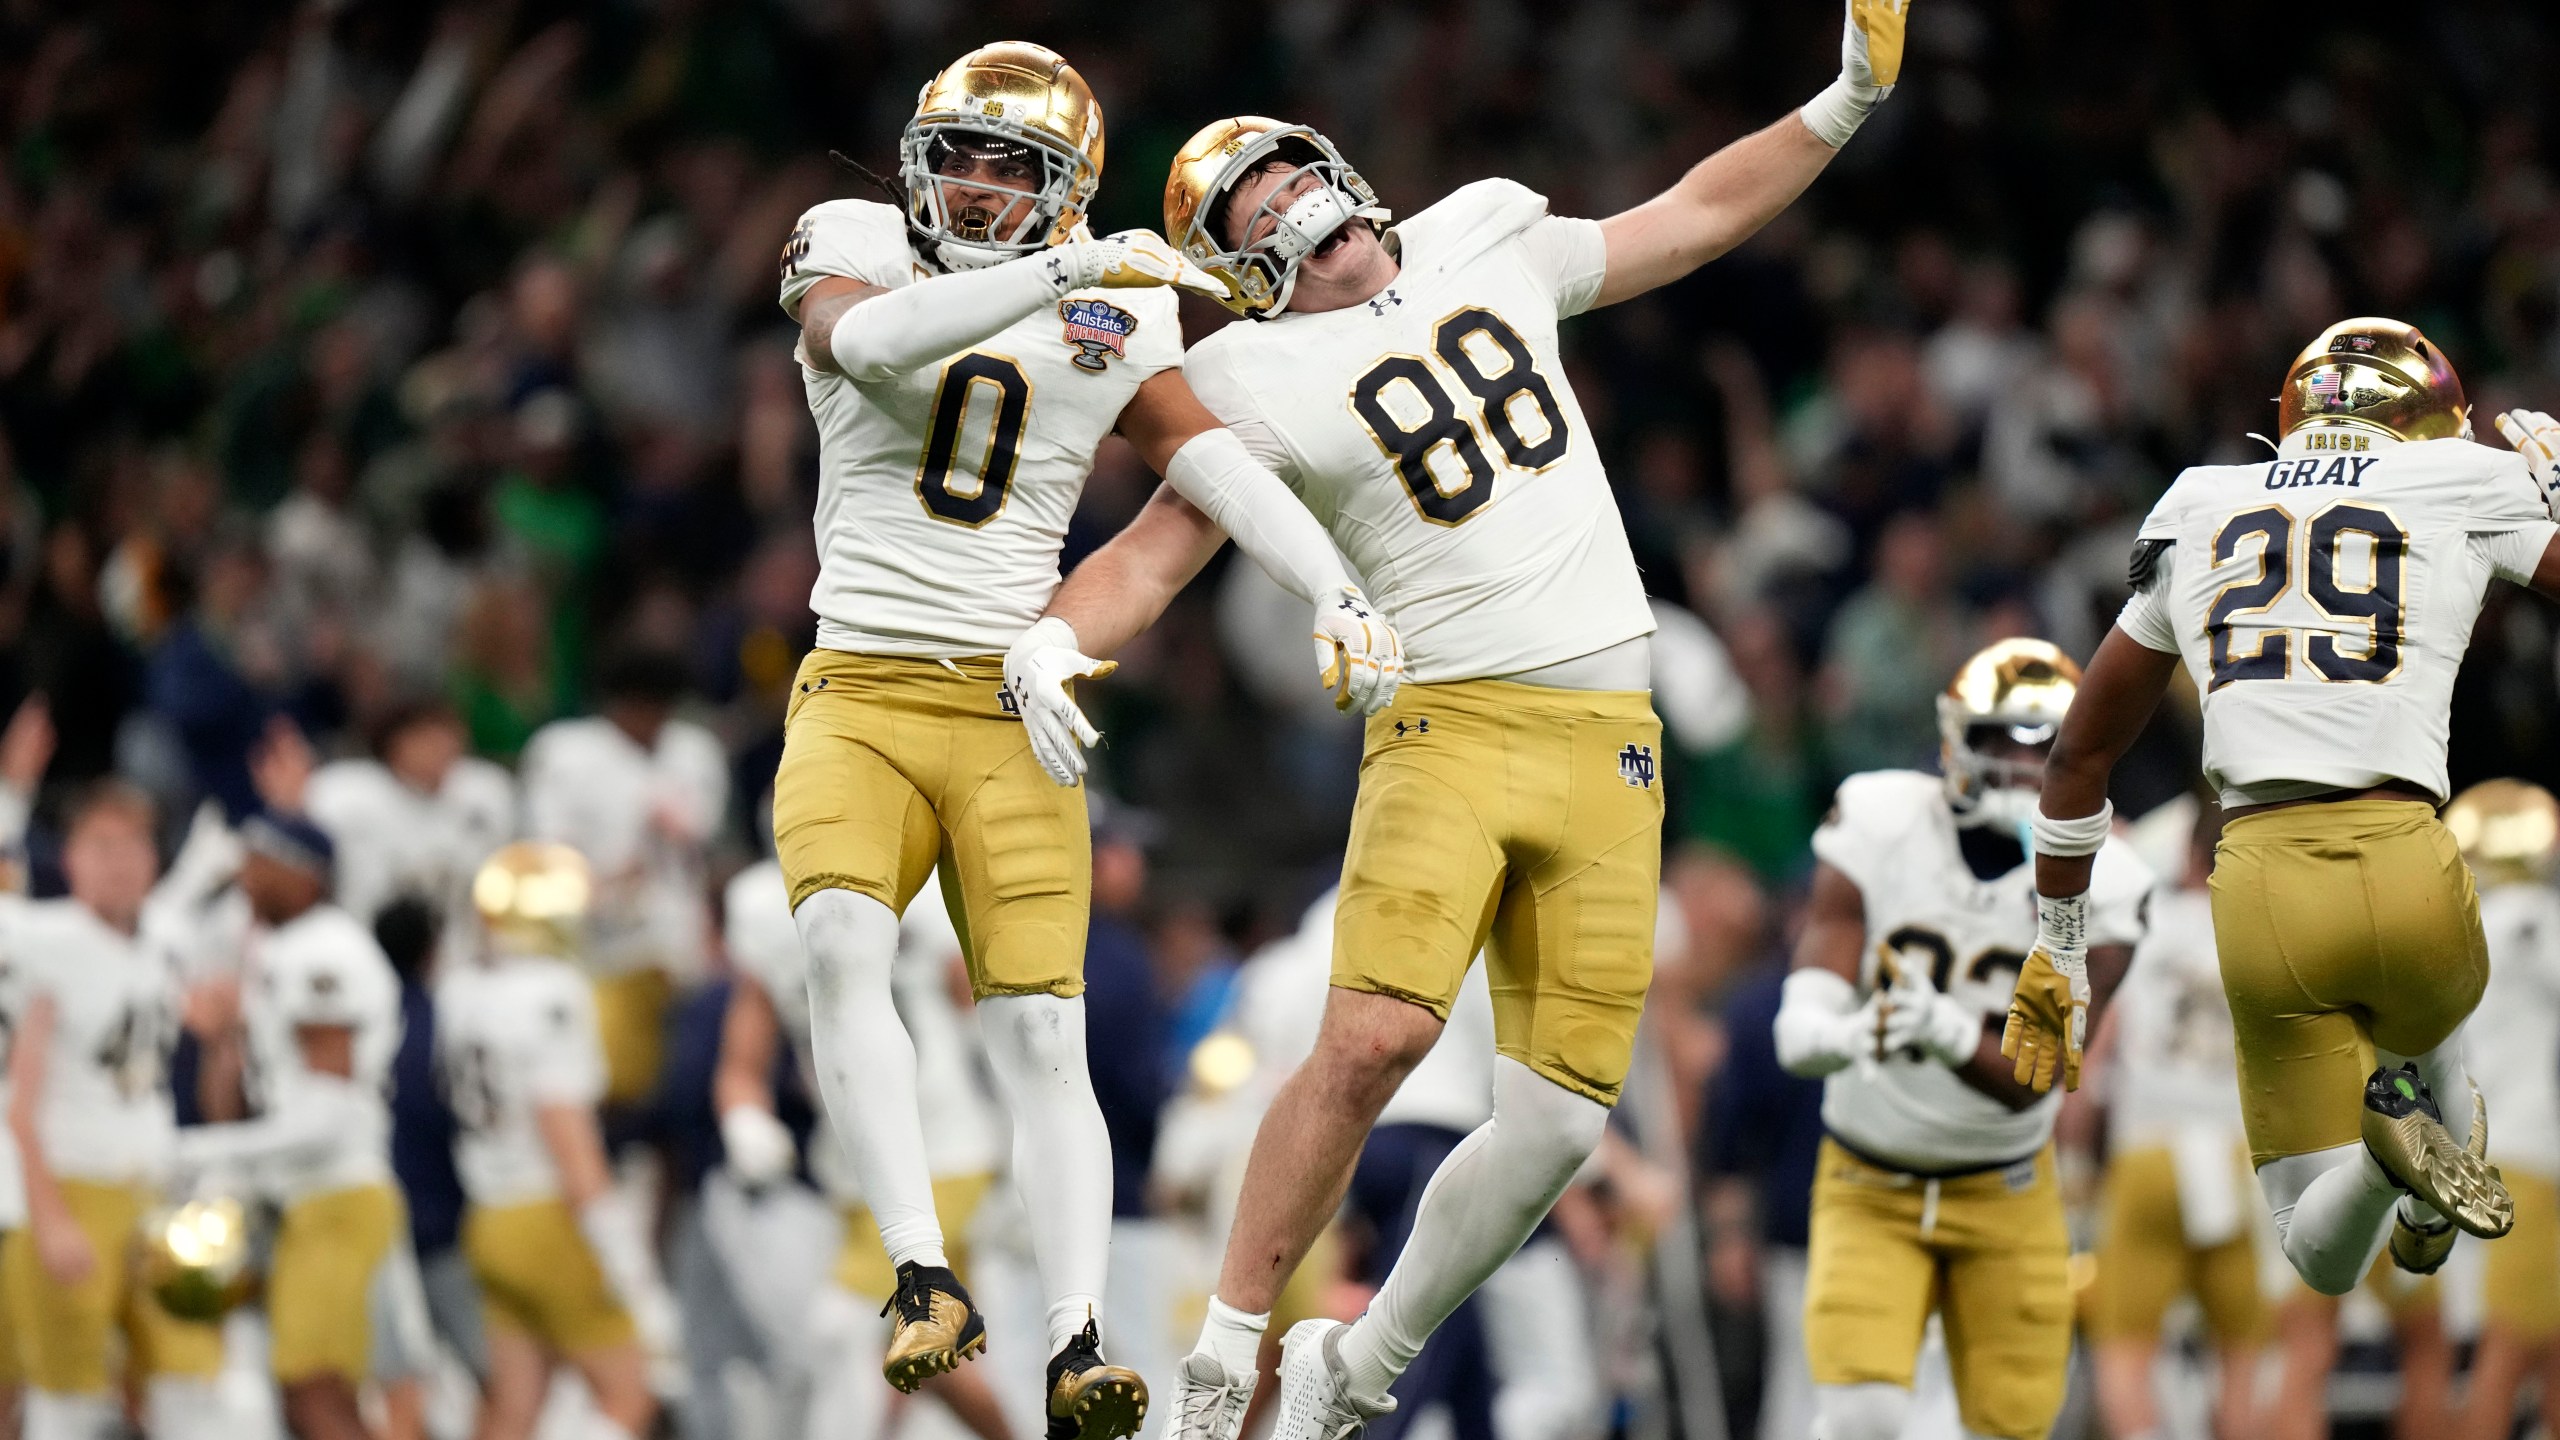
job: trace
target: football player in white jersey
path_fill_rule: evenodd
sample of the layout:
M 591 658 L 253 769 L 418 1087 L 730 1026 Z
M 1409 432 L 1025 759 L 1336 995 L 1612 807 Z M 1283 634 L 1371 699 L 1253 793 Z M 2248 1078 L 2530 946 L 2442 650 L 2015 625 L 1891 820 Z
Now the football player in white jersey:
M 2154 1440 L 2162 1423 L 2152 1384 L 2164 1317 L 2180 1293 L 2193 1295 L 2220 1363 L 2215 1431 L 2234 1440 L 2247 1434 L 2256 1409 L 2256 1375 L 2270 1320 L 2246 1197 L 2247 1171 L 2230 1016 L 2222 992 L 2206 886 L 2219 812 L 2206 806 L 2191 827 L 2180 883 L 2154 894 L 2145 933 L 2103 1022 L 2094 1028 L 2088 1059 L 2103 1083 L 2107 1153 L 2096 1287 L 2084 1318 L 2097 1351 L 2099 1400 L 2112 1434 L 2127 1440 Z
M 759 1186 L 787 1179 L 797 1154 L 792 1136 L 775 1113 L 773 1067 L 787 1052 L 813 1090 L 806 955 L 788 904 L 788 882 L 777 862 L 765 861 L 739 872 L 724 892 L 724 937 L 734 972 L 713 1087 L 727 1165 L 743 1184 Z M 917 1051 L 920 1107 L 937 1214 L 949 1230 L 948 1250 L 955 1275 L 966 1281 L 970 1224 L 993 1182 L 1001 1156 L 991 1099 L 982 1092 L 960 1016 L 948 989 L 950 964 L 962 950 L 938 884 L 919 889 L 903 917 L 895 977 L 896 1004 Z M 876 1310 L 894 1294 L 897 1279 L 858 1187 L 840 1151 L 823 1131 L 812 1138 L 808 1171 L 845 1220 L 832 1280 L 848 1303 L 830 1308 L 848 1315 Z M 1006 1440 L 1009 1434 L 991 1388 L 971 1369 L 961 1369 L 933 1377 L 921 1386 L 984 1440 Z M 883 1409 L 855 1375 L 815 1377 L 822 1388 L 839 1382 L 851 1389 L 812 1397 L 820 1409 L 861 1436 L 876 1430 Z M 875 1349 L 880 1338 L 857 1325 Z
M 597 1114 L 607 1083 L 594 994 L 574 959 L 585 933 L 592 888 L 588 865 L 564 845 L 518 841 L 488 858 L 472 884 L 482 939 L 469 960 L 446 968 L 436 991 L 438 1066 L 461 1128 L 455 1158 L 468 1202 L 463 1243 L 482 1292 L 490 1366 L 477 1440 L 523 1440 L 535 1432 L 556 1367 L 572 1368 L 584 1379 L 608 1433 L 625 1440 L 647 1435 L 658 1409 L 649 1374 L 651 1356 L 676 1353 L 676 1317 L 637 1210 L 612 1184 Z
M 516 781 L 504 767 L 467 753 L 467 732 L 457 712 L 440 700 L 401 705 L 372 728 L 372 756 L 322 763 L 310 774 L 299 808 L 331 835 L 336 847 L 335 902 L 368 924 L 393 900 L 413 896 L 431 903 L 451 937 L 468 935 L 469 883 L 481 860 L 516 833 L 518 804 Z
M 112 1333 L 122 1328 L 129 1385 L 146 1376 L 152 1433 L 182 1440 L 219 1435 L 221 1408 L 213 1384 L 224 1356 L 218 1327 L 176 1319 L 152 1299 L 134 1262 L 132 1238 L 168 1179 L 176 1125 L 166 1061 L 178 1031 L 180 984 L 169 957 L 143 926 L 144 905 L 158 870 L 151 803 L 139 791 L 108 781 L 76 802 L 66 820 L 63 862 L 72 895 L 33 905 L 9 927 L 12 1017 L 9 1123 L 23 1162 L 30 1223 L 8 1234 L 0 1269 L 29 1387 L 23 1419 L 28 1440 L 90 1440 L 114 1427 L 120 1406 L 110 1362 Z
M 1111 1217 L 1109 1138 L 1084 1069 L 1081 965 L 1091 877 L 1084 797 L 1046 783 L 1034 751 L 1080 765 L 1074 742 L 1094 732 L 1020 724 L 1022 694 L 1100 672 L 1064 620 L 1039 621 L 1057 586 L 1060 545 L 1099 446 L 1115 429 L 1169 482 L 1145 514 L 1192 546 L 1168 596 L 1228 536 L 1315 609 L 1316 652 L 1343 705 L 1370 708 L 1387 701 L 1400 669 L 1393 633 L 1373 614 L 1313 517 L 1192 396 L 1181 375 L 1176 286 L 1220 294 L 1224 288 L 1145 231 L 1094 240 L 1082 223 L 1103 162 L 1102 122 L 1090 88 L 1055 53 L 1008 42 L 973 51 L 926 85 L 902 143 L 905 206 L 834 200 L 804 215 L 784 254 L 781 303 L 802 329 L 798 352 L 820 439 L 818 642 L 798 673 L 775 790 L 775 840 L 812 966 L 813 1035 L 820 1091 L 901 1277 L 885 1373 L 902 1388 L 956 1365 L 985 1335 L 946 1259 L 918 1122 L 912 1050 L 890 998 L 898 915 L 938 862 L 949 867 L 992 1069 L 1015 1120 L 1016 1169 L 1045 1199 L 1031 1214 L 1033 1249 L 1048 1302 L 1052 1426 L 1067 1437 L 1129 1434 L 1145 1410 L 1140 1377 L 1100 1359 L 1100 1303 Z M 1016 651 L 1030 670 L 1001 658 L 1034 628 L 1049 643 Z
M 1345 869 L 1325 1038 L 1264 1119 L 1200 1348 L 1180 1367 L 1180 1433 L 1226 1440 L 1241 1422 L 1270 1305 L 1336 1208 L 1373 1117 L 1432 1044 L 1462 977 L 1488 940 L 1503 1058 L 1497 1116 L 1454 1154 L 1378 1299 L 1356 1325 L 1308 1322 L 1284 1339 L 1282 1435 L 1355 1427 L 1390 1404 L 1386 1391 L 1432 1330 L 1521 1244 L 1598 1141 L 1623 1080 L 1649 975 L 1660 845 L 1659 724 L 1648 701 L 1650 610 L 1597 450 L 1560 361 L 1558 322 L 1680 278 L 1750 236 L 1810 185 L 1899 76 L 1904 0 L 1850 0 L 1840 80 L 1793 115 L 1706 158 L 1663 195 L 1603 222 L 1548 216 L 1544 198 L 1508 180 L 1473 183 L 1397 225 L 1339 151 L 1309 128 L 1248 116 L 1207 125 L 1178 152 L 1166 191 L 1167 232 L 1184 254 L 1229 285 L 1228 307 L 1259 322 L 1225 326 L 1184 361 L 1202 401 L 1309 504 L 1399 628 L 1412 683 L 1371 720 Z M 1034 734 L 1068 735 L 1052 774 L 1071 781 L 1085 724 L 1055 676 L 1097 663 L 1064 645 L 1068 634 L 1105 656 L 1148 622 L 1197 561 L 1188 536 L 1142 519 L 1080 567 L 1008 663 Z
M 726 751 L 709 729 L 673 714 L 689 683 L 681 658 L 660 652 L 633 649 L 608 660 L 598 678 L 599 714 L 551 722 L 529 740 L 521 762 L 527 836 L 571 846 L 594 866 L 596 890 L 579 958 L 591 972 L 608 1069 L 608 1105 L 636 1105 L 652 1093 L 662 1064 L 666 1015 L 677 990 L 702 978 L 707 927 L 707 849 L 725 818 L 729 787 Z
M 2366 317 L 2330 326 L 2296 358 L 2281 391 L 2274 459 L 2184 471 L 2141 526 L 2132 568 L 2135 593 L 2100 646 L 2057 743 L 2036 825 L 2042 927 L 2003 1037 L 2022 1081 L 2076 1085 L 2084 1027 L 2087 858 L 2109 831 L 2108 778 L 2184 661 L 2203 701 L 2203 767 L 2228 816 L 2210 889 L 2222 977 L 2231 1006 L 2251 1156 L 2289 1261 L 2315 1291 L 2340 1295 L 2357 1283 L 2386 1242 L 2403 1269 L 2432 1270 L 2460 1230 L 2495 1238 L 2513 1224 L 2513 1202 L 2479 1152 L 2486 1138 L 2458 1036 L 2487 982 L 2489 963 L 2471 876 L 2434 808 L 2447 795 L 2446 740 L 2453 682 L 2489 582 L 2505 578 L 2560 596 L 2560 552 L 2550 511 L 2560 474 L 2474 442 L 2461 384 L 2443 353 L 2413 326 Z
M 2486 1273 L 2482 1330 L 2470 1373 L 2466 1431 L 2471 1440 L 2502 1440 L 2512 1432 L 2516 1393 L 2527 1376 L 2541 1375 L 2544 1428 L 2560 1435 L 2560 1274 L 2560 896 L 2552 889 L 2554 859 L 2560 856 L 2560 803 L 2538 785 L 2502 778 L 2474 785 L 2455 797 L 2444 818 L 2480 885 L 2480 910 L 2491 962 L 2489 981 L 2465 1038 L 2475 1082 L 2499 1113 L 2487 1150 L 2515 1201 L 2515 1228 L 2491 1253 Z
M 369 1379 L 399 1384 L 415 1377 L 382 1373 L 378 1362 L 398 1347 L 376 1344 L 378 1326 L 419 1327 L 413 1274 L 405 1271 L 406 1211 L 389 1162 L 388 1074 L 404 1028 L 396 976 L 368 928 L 326 900 L 334 849 L 326 833 L 299 815 L 261 811 L 241 824 L 238 886 L 254 919 L 235 975 L 198 981 L 189 1021 L 208 1037 L 207 1113 L 226 1119 L 254 1111 L 254 1121 L 189 1129 L 180 1138 L 179 1165 L 190 1173 L 237 1172 L 281 1209 L 264 1298 L 272 1338 L 270 1367 L 283 1395 L 286 1422 L 302 1440 L 358 1440 L 368 1434 L 358 1397 Z
M 2072 699 L 2079 672 L 2060 650 L 2042 641 L 2011 639 L 1973 656 L 1940 700 L 1943 775 L 1888 770 L 1849 777 L 1813 843 L 1817 859 L 1808 912 L 1775 1026 L 1779 1061 L 1796 1074 L 1825 1076 L 1824 1142 L 1813 1198 L 1804 1338 L 1816 1389 L 1816 1433 L 1828 1440 L 1894 1440 L 1908 1414 L 1915 1362 L 1931 1310 L 1941 1315 L 1961 1419 L 1967 1436 L 2033 1440 L 2046 1434 L 2063 1400 L 2073 1318 L 2068 1236 L 2050 1139 L 2060 1100 L 2014 1081 L 1994 1030 L 2034 937 L 2033 874 L 2025 835 L 2047 746 Z M 2151 875 L 2127 843 L 2113 840 L 2099 855 L 2091 943 L 2099 1004 L 2122 974 L 2142 931 Z

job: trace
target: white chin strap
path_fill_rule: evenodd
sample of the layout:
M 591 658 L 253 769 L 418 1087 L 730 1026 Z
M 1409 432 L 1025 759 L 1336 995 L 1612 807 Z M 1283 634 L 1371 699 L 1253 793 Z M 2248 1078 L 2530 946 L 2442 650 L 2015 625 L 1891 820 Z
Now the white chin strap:
M 988 267 L 1016 257 L 1013 253 L 960 241 L 947 240 L 936 243 L 935 256 L 947 270 L 956 272 Z

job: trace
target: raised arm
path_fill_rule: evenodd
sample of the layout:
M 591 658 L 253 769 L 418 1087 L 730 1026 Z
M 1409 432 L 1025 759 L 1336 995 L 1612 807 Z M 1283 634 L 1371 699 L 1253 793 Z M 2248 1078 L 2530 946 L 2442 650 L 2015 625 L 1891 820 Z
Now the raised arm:
M 1908 0 L 1849 0 L 1843 35 L 1843 69 L 1838 80 L 1795 113 L 1708 156 L 1663 194 L 1601 222 L 1608 265 L 1595 303 L 1614 304 L 1680 278 L 1740 244 L 1791 204 L 1827 165 L 1899 79 Z

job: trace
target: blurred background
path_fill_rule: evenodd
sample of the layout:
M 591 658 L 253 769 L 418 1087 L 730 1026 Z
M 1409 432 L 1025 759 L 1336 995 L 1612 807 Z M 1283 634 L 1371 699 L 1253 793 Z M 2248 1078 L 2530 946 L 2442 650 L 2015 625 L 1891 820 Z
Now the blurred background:
M 704 841 L 703 893 L 756 856 L 789 675 L 810 640 L 815 442 L 774 289 L 777 251 L 804 207 L 870 189 L 830 148 L 887 172 L 918 85 L 965 48 L 1006 37 L 1057 47 L 1100 92 L 1111 138 L 1095 226 L 1157 225 L 1165 161 L 1207 119 L 1267 112 L 1326 131 L 1402 213 L 1487 174 L 1541 188 L 1560 214 L 1607 215 L 1815 92 L 1837 69 L 1837 7 L 1766 0 L 1202 0 L 1162 6 L 1031 0 L 662 0 L 403 5 L 0 2 L 0 704 L 41 693 L 61 738 L 44 793 L 118 771 L 158 793 L 174 826 L 202 799 L 253 804 L 249 755 L 283 715 L 327 758 L 364 753 L 372 727 L 424 696 L 451 702 L 477 755 L 510 764 L 544 723 L 590 712 L 606 658 L 643 653 L 682 662 L 684 704 L 728 755 L 727 812 Z M 1764 1259 L 1802 1241 L 1808 1093 L 1756 1069 L 1816 824 L 1844 773 L 1934 762 L 1933 695 L 1979 644 L 2033 632 L 2087 655 L 2120 602 L 2132 527 L 2182 465 L 2256 455 L 2285 363 L 2331 320 L 2383 312 L 2421 324 L 2453 357 L 2483 411 L 2560 401 L 2560 19 L 2540 0 L 2286 6 L 2251 0 L 1914 0 L 1906 82 L 1807 197 L 1747 246 L 1682 283 L 1567 326 L 1568 359 L 1665 626 L 1660 703 L 1674 739 L 1664 952 L 1649 1035 L 1654 1097 L 1629 1116 L 1626 1165 L 1595 1182 L 1564 1236 L 1613 1341 L 1588 1430 L 1753 1434 L 1786 1365 L 1784 1309 L 1763 1306 Z M 1241 1023 L 1239 965 L 1292 933 L 1339 863 L 1358 735 L 1303 684 L 1296 604 L 1222 558 L 1098 688 L 1098 787 L 1123 809 L 1102 893 L 1132 1076 L 1111 1098 L 1127 1176 L 1146 1176 L 1161 1105 L 1202 1080 L 1194 1048 Z M 2503 587 L 2482 617 L 2454 706 L 2453 778 L 2560 778 L 2552 611 Z M 2193 785 L 2192 697 L 2171 704 L 2119 779 L 2119 808 L 2138 816 Z M 1129 520 L 1156 482 L 1114 441 L 1089 484 L 1068 563 Z M 2401 1394 L 2384 1344 L 2331 1387 L 2341 1425 L 2380 1424 Z M 56 886 L 43 804 L 28 847 L 34 889 Z

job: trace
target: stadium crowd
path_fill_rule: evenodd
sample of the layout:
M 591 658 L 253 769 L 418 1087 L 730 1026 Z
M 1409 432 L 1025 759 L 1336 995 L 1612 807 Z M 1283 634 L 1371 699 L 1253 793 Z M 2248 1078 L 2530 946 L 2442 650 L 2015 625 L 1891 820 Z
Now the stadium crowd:
M 885 171 L 917 83 L 966 46 L 1014 32 L 1060 48 L 1098 88 L 1112 135 L 1096 228 L 1155 225 L 1164 162 L 1200 121 L 1246 110 L 1307 120 L 1339 142 L 1399 211 L 1486 174 L 1520 179 L 1568 214 L 1609 214 L 1816 88 L 1833 64 L 1834 10 L 1751 3 L 1103 4 L 824 0 L 171 6 L 116 0 L 80 8 L 0 3 L 0 700 L 38 699 L 57 741 L 6 778 L 35 792 L 26 888 L 61 892 L 62 801 L 102 776 L 142 787 L 172 847 L 205 802 L 231 819 L 308 806 L 335 844 L 341 901 L 370 923 L 394 894 L 351 887 L 390 840 L 308 801 L 330 764 L 488 764 L 490 845 L 522 833 L 572 843 L 654 932 L 636 965 L 666 977 L 655 1055 L 616 1054 L 608 1138 L 655 1163 L 666 1265 L 698 1352 L 679 1423 L 705 1439 L 775 1433 L 730 1372 L 771 1358 L 697 1216 L 721 1163 L 712 1081 L 730 972 L 721 887 L 760 855 L 789 677 L 810 640 L 815 442 L 771 268 L 796 215 Z M 1778 1073 L 1766 1039 L 1813 832 L 1843 774 L 1933 761 L 1935 693 L 1989 639 L 2037 633 L 2085 656 L 2119 605 L 2135 522 L 2182 465 L 2250 456 L 2292 352 L 2338 316 L 2384 312 L 2419 323 L 2455 356 L 2484 414 L 2560 393 L 2560 114 L 2512 80 L 2560 62 L 2552 16 L 2518 0 L 2443 5 L 2420 36 L 2380 13 L 2198 3 L 2119 7 L 1920 0 L 1910 81 L 1804 204 L 1699 276 L 1567 328 L 1568 352 L 1665 627 L 1657 665 L 1672 810 L 1660 974 L 1622 1138 L 1552 1227 L 1590 1317 L 1580 1382 L 1453 1420 L 1463 1434 L 1789 1433 L 1789 1284 L 1799 1285 L 1818 1087 Z M 1196 1320 L 1216 1214 L 1268 1071 L 1305 1040 L 1302 914 L 1333 879 L 1351 797 L 1358 733 L 1303 682 L 1296 603 L 1230 556 L 1203 577 L 1099 690 L 1092 1054 L 1120 1165 L 1124 1280 L 1162 1316 L 1154 1364 Z M 2553 616 L 2509 591 L 2484 613 L 2454 709 L 2453 779 L 2560 779 Z M 570 750 L 607 724 L 649 746 L 681 724 L 689 808 L 581 812 L 582 796 L 630 779 Z M 2118 808 L 2138 816 L 2193 786 L 2190 695 L 2119 774 Z M 1118 446 L 1104 450 L 1069 544 L 1070 563 L 1135 515 L 1154 479 Z M 1395 1239 L 1389 1222 L 1347 1231 L 1310 1308 L 1353 1309 Z M 454 1245 L 457 1205 L 404 1159 L 421 1256 Z M 1490 1315 L 1446 1364 L 1501 1378 L 1505 1339 Z M 2340 1413 L 2383 1414 L 2393 1403 L 2341 1382 Z

